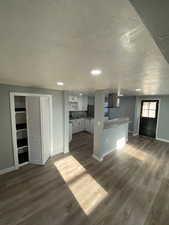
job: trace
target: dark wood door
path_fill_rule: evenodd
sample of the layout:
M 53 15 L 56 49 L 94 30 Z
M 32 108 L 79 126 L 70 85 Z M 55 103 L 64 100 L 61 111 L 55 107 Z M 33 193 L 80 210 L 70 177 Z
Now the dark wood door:
M 139 134 L 142 135 L 151 137 L 155 138 L 156 136 L 157 119 L 158 115 L 158 110 L 159 100 L 144 100 L 141 102 L 141 106 L 140 123 Z

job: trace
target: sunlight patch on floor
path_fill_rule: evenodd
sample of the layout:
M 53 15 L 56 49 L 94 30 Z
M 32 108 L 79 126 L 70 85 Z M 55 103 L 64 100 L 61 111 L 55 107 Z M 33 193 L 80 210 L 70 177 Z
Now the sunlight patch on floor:
M 118 139 L 116 143 L 116 148 L 117 150 L 121 149 L 125 146 L 126 142 L 126 138 L 125 137 L 121 137 L 123 138 Z
M 144 161 L 147 159 L 148 155 L 149 154 L 145 152 L 138 149 L 132 148 L 134 147 L 128 147 L 127 145 L 127 148 L 124 148 L 123 151 L 124 152 L 133 157 L 139 160 Z
M 63 158 L 59 160 L 54 163 L 56 167 L 60 173 L 66 183 L 74 196 L 85 213 L 87 215 L 88 215 L 108 196 L 108 194 L 103 188 L 87 171 L 74 157 L 70 155 L 69 157 Z M 80 174 L 84 174 L 81 177 Z

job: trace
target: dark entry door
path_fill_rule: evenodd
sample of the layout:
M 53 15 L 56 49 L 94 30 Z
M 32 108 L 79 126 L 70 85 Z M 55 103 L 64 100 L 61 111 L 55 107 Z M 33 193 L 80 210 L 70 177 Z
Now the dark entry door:
M 139 134 L 142 135 L 151 137 L 155 138 L 156 136 L 157 118 L 158 114 L 158 110 L 159 100 L 144 100 L 141 102 L 141 106 L 140 123 Z

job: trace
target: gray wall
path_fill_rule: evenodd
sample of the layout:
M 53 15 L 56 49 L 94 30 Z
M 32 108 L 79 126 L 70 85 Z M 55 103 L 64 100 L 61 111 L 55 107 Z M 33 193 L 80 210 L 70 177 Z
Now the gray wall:
M 144 97 L 137 97 L 136 102 L 135 122 L 135 133 L 139 133 L 139 122 L 140 116 L 141 104 L 141 100 L 155 99 L 159 99 L 160 100 L 159 111 L 158 123 L 157 132 L 157 138 L 168 140 L 169 140 L 169 96 L 148 96 Z
M 109 109 L 109 119 L 112 119 L 120 117 L 129 117 L 130 121 L 129 126 L 129 131 L 134 131 L 134 119 L 135 111 L 136 97 L 131 96 L 133 97 L 128 96 L 130 97 L 121 97 L 120 102 L 120 106 L 119 108 L 115 108 Z
M 37 94 L 49 94 L 53 95 L 53 124 L 54 146 L 54 154 L 59 154 L 57 153 L 63 152 L 63 148 L 64 126 L 63 128 L 64 120 L 63 99 L 63 92 L 61 91 L 56 91 L 44 89 L 34 88 L 30 88 L 15 86 L 0 85 L 0 170 L 14 166 L 13 152 L 12 139 L 11 118 L 10 111 L 10 102 L 9 93 L 12 92 L 39 93 Z
M 118 145 L 118 142 L 123 142 L 119 144 L 125 144 L 128 140 L 128 123 L 124 123 L 122 124 L 114 124 L 111 128 L 105 129 L 104 129 L 102 137 L 102 147 L 101 158 L 104 158 L 104 156 L 117 149 L 120 149 Z M 123 146 L 124 145 L 120 146 L 123 147 Z
M 95 97 L 93 96 L 89 96 L 88 99 L 88 105 L 94 105 L 95 99 Z

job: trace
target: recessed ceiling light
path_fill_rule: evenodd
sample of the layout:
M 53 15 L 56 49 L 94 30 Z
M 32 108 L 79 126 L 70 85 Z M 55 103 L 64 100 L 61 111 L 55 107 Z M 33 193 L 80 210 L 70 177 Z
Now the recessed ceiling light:
M 84 93 L 80 93 L 80 96 L 84 95 L 82 94 Z
M 65 84 L 62 82 L 57 82 L 58 87 L 59 86 L 63 86 Z
M 141 89 L 137 88 L 139 89 L 136 89 L 137 92 L 141 91 Z
M 92 69 L 90 73 L 92 74 L 90 75 L 97 76 L 102 74 L 102 71 L 99 69 L 93 69 L 93 71 Z

